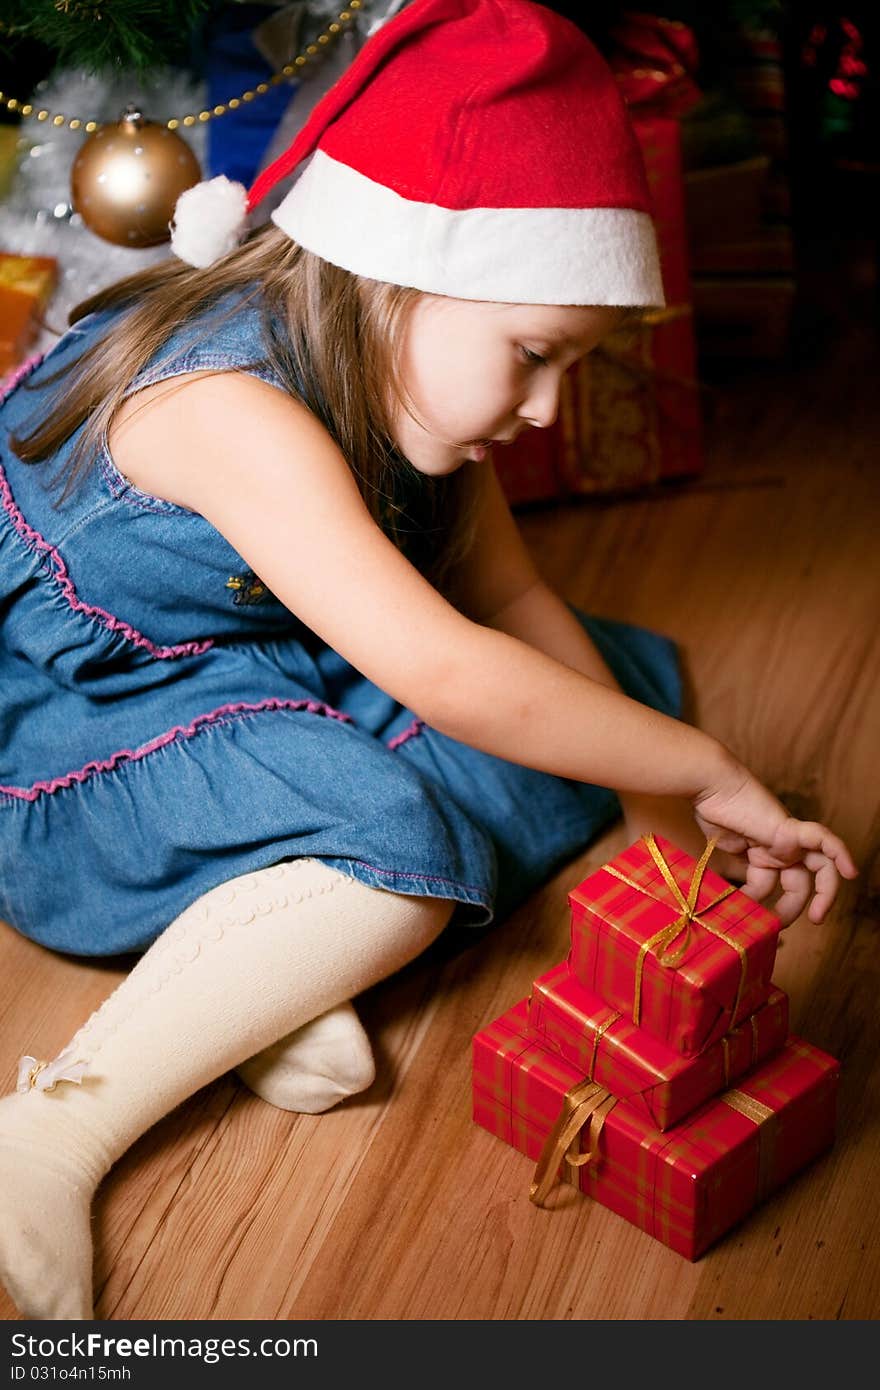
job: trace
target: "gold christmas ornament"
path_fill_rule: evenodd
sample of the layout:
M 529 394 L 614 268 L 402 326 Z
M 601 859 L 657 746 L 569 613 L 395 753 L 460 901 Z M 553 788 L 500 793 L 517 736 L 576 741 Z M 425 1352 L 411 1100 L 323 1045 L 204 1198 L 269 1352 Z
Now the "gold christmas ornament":
M 106 123 L 88 137 L 74 160 L 71 176 L 72 204 L 90 230 L 110 243 L 135 248 L 154 246 L 170 239 L 170 223 L 179 194 L 201 181 L 199 161 L 186 141 L 165 125 L 145 119 L 137 108 L 129 104 L 118 123 Z

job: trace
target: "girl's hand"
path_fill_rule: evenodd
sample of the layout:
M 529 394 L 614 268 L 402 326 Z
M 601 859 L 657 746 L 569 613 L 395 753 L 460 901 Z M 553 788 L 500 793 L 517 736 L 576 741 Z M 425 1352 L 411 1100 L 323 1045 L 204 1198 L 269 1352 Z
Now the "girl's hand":
M 771 909 L 786 927 L 802 913 L 812 895 L 808 916 L 813 923 L 822 923 L 836 896 L 841 876 L 853 880 L 859 873 L 844 842 L 821 823 L 798 820 L 741 764 L 735 763 L 722 782 L 700 793 L 693 803 L 694 819 L 706 838 L 716 837 L 719 850 L 745 859 L 746 879 L 741 891 L 761 902 L 781 887 L 783 893 Z
M 642 794 L 619 794 L 629 842 L 634 842 L 650 832 L 661 835 L 698 861 L 706 849 L 706 839 L 697 822 L 692 804 L 687 798 L 669 795 L 653 796 Z M 746 854 L 736 855 L 723 851 L 716 845 L 710 860 L 710 868 L 730 883 L 740 886 L 746 883 L 749 864 Z

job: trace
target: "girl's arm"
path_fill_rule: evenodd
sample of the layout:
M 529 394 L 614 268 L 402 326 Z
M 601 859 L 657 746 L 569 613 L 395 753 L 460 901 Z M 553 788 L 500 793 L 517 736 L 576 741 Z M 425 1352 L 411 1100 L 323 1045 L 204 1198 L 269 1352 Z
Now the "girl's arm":
M 530 587 L 493 615 L 487 625 L 517 637 L 612 690 L 620 690 L 619 684 L 598 649 L 563 599 L 545 582 L 538 577 Z M 698 859 L 705 845 L 705 839 L 696 822 L 691 802 L 684 796 L 658 796 L 640 792 L 623 792 L 612 786 L 618 794 L 629 839 L 636 840 L 648 830 L 662 834 Z M 711 865 L 728 880 L 745 881 L 748 869 L 744 856 L 726 855 L 716 850 Z
M 304 407 L 275 387 L 240 372 L 197 377 L 142 415 L 151 416 L 156 448 L 176 500 L 209 519 L 282 603 L 362 673 L 436 729 L 485 752 L 553 774 L 627 790 L 694 797 L 717 782 L 729 760 L 725 748 L 710 736 L 658 713 L 563 664 L 520 639 L 471 620 L 444 599 L 383 534 L 366 507 L 348 465 L 322 424 Z
M 754 872 L 775 874 L 779 866 L 796 864 L 819 889 L 812 909 L 819 921 L 834 897 L 838 869 L 852 878 L 857 872 L 843 843 L 824 827 L 795 821 L 717 739 L 651 709 L 511 635 L 473 621 L 447 602 L 413 567 L 373 521 L 345 460 L 319 421 L 284 392 L 240 372 L 197 377 L 142 416 L 152 416 L 156 447 L 172 498 L 206 517 L 290 610 L 369 679 L 441 732 L 490 754 L 560 776 L 630 792 L 689 797 L 705 834 L 719 832 L 719 849 L 739 853 L 748 841 L 761 856 Z M 791 911 L 808 895 L 803 882 L 792 890 Z

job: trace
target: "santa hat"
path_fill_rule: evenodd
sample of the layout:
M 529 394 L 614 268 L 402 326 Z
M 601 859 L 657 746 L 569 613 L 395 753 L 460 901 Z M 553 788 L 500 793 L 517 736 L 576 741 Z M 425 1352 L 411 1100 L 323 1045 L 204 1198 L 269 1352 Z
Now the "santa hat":
M 171 247 L 184 262 L 203 267 L 236 248 L 249 215 L 275 185 L 309 160 L 270 218 L 300 245 L 339 267 L 368 278 L 458 298 L 514 303 L 661 306 L 665 303 L 644 166 L 616 80 L 596 48 L 574 24 L 531 0 L 417 0 L 376 32 L 315 108 L 289 148 L 257 177 L 249 191 L 221 175 L 185 191 L 177 201 Z

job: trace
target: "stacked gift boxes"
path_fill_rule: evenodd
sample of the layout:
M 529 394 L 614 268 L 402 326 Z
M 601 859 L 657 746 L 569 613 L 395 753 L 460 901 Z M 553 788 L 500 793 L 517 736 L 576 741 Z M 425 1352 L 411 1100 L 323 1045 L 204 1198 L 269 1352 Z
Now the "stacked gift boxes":
M 531 994 L 475 1035 L 473 1061 L 474 1121 L 519 1149 L 536 1163 L 531 1199 L 541 1206 L 560 1177 L 693 1261 L 771 1192 L 833 1143 L 839 1066 L 835 1059 L 788 1032 L 788 999 L 771 981 L 780 923 L 775 915 L 707 868 L 712 840 L 699 862 L 660 836 L 646 835 L 571 891 L 571 946 L 567 959 L 534 981 Z

